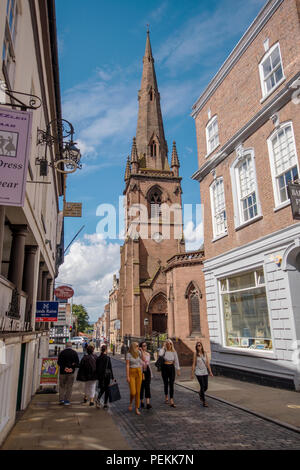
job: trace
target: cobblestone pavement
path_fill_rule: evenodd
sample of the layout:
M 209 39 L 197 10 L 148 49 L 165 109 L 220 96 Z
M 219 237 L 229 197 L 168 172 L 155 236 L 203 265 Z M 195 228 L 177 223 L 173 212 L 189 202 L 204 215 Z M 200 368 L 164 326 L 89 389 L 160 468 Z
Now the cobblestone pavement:
M 177 407 L 174 409 L 164 403 L 163 383 L 160 374 L 155 373 L 151 385 L 152 401 L 152 410 L 141 409 L 141 417 L 128 411 L 129 399 L 129 388 L 126 380 L 125 363 L 112 358 L 114 374 L 118 381 L 122 399 L 110 405 L 110 413 L 132 449 L 137 450 L 257 450 L 267 449 L 274 450 L 300 450 L 300 435 L 297 433 L 212 399 L 207 399 L 208 408 L 202 408 L 198 394 L 179 386 L 175 385 L 174 401 Z

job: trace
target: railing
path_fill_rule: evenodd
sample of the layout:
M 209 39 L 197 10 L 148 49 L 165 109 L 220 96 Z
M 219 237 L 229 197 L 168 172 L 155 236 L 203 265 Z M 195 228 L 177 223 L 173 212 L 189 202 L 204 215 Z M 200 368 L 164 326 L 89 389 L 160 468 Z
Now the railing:
M 21 291 L 19 293 L 12 283 L 2 276 L 0 276 L 0 331 L 5 332 L 26 331 L 30 329 L 27 323 L 25 325 L 25 312 L 26 308 L 27 294 Z

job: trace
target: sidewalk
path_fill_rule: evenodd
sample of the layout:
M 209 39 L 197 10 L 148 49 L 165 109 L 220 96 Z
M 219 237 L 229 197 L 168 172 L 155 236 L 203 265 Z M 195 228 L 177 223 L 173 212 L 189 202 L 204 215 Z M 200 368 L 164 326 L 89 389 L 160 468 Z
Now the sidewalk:
M 296 428 L 300 431 L 300 393 L 298 392 L 280 389 L 241 381 L 219 376 L 209 377 L 208 390 L 206 394 L 208 398 L 213 398 L 221 400 L 245 410 L 291 427 Z M 191 379 L 191 367 L 181 367 L 181 376 L 176 378 L 176 384 L 197 392 L 199 391 L 199 385 L 196 378 Z M 153 361 L 151 368 L 156 377 L 158 373 Z M 113 358 L 125 361 L 121 355 L 117 354 Z
M 131 450 L 107 410 L 99 409 L 82 403 L 81 384 L 75 382 L 72 397 L 72 406 L 63 406 L 58 404 L 58 394 L 36 394 L 21 418 L 15 425 L 0 450 L 116 450 Z

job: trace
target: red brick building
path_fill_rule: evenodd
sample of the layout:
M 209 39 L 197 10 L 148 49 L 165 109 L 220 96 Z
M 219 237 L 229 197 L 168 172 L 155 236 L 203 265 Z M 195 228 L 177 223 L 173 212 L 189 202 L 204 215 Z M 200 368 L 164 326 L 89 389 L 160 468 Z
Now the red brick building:
M 118 293 L 119 317 L 121 324 L 121 336 L 129 335 L 140 337 L 154 333 L 167 333 L 169 337 L 178 338 L 185 342 L 186 353 L 191 356 L 189 347 L 194 349 L 195 339 L 208 334 L 204 307 L 204 280 L 202 272 L 203 252 L 196 252 L 193 256 L 185 253 L 185 244 L 183 236 L 181 188 L 180 166 L 175 141 L 172 148 L 171 165 L 168 160 L 168 146 L 165 139 L 163 122 L 160 105 L 160 95 L 158 89 L 150 40 L 148 31 L 143 66 L 141 88 L 138 94 L 139 108 L 136 137 L 133 141 L 130 159 L 128 158 L 125 174 L 126 228 L 127 237 L 121 249 L 121 262 Z M 208 335 L 205 342 L 209 348 Z
M 204 206 L 204 248 L 205 252 L 204 271 L 205 276 L 207 313 L 212 352 L 212 361 L 216 369 L 227 375 L 242 375 L 247 378 L 281 385 L 285 387 L 300 389 L 300 371 L 296 353 L 300 339 L 300 223 L 293 219 L 287 187 L 288 182 L 299 179 L 300 118 L 299 96 L 300 82 L 300 0 L 269 0 L 193 106 L 197 137 L 199 170 L 192 177 L 200 183 L 201 201 Z

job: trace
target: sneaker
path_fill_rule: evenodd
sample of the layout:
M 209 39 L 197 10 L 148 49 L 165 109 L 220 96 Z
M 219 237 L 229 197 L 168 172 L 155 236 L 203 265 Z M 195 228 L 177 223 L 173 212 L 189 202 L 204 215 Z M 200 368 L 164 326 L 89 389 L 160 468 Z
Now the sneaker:
M 64 400 L 64 405 L 65 405 L 69 406 L 70 404 L 70 403 L 67 399 L 65 402 Z
M 64 405 L 65 401 L 64 400 L 60 400 L 59 403 L 59 405 Z
M 147 404 L 146 407 L 148 410 L 152 408 L 152 405 L 151 404 Z
M 100 400 L 97 399 L 96 402 L 96 406 L 97 408 L 101 408 L 101 405 Z

